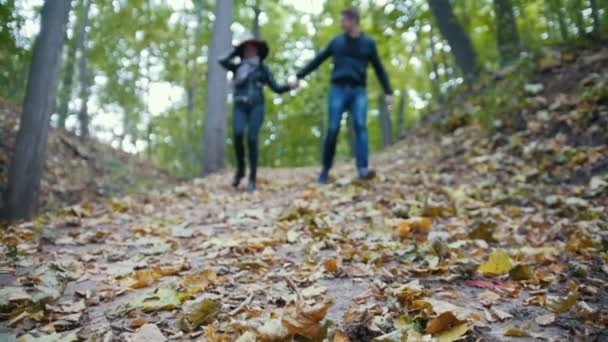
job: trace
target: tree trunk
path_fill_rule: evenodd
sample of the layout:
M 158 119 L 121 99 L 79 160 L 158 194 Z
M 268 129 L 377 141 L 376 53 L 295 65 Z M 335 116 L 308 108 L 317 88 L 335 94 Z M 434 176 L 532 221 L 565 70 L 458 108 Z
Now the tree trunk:
M 406 89 L 403 89 L 402 92 L 399 102 L 398 113 L 398 123 L 397 136 L 400 140 L 404 138 L 405 136 L 405 125 L 406 103 L 406 98 L 407 94 Z
M 558 25 L 562 40 L 567 41 L 569 40 L 567 25 L 565 19 L 562 9 L 562 0 L 545 0 L 549 2 L 549 6 L 551 10 L 557 17 Z
M 392 126 L 389 108 L 388 109 L 388 104 L 384 95 L 380 95 L 378 99 L 379 118 L 379 122 L 381 130 L 382 138 L 382 147 L 389 147 L 392 143 Z
M 89 134 L 89 118 L 88 111 L 89 89 L 89 79 L 90 81 L 89 72 L 87 66 L 86 32 L 88 24 L 90 7 L 91 5 L 91 0 L 85 0 L 83 11 L 83 16 L 82 27 L 79 39 L 78 47 L 80 54 L 79 67 L 80 89 L 80 94 L 81 106 L 78 115 L 80 126 L 80 138 L 83 140 L 87 138 Z
M 521 48 L 517 25 L 513 6 L 510 0 L 494 0 L 494 10 L 496 17 L 496 30 L 498 50 L 499 50 L 501 60 L 501 64 L 505 65 L 518 58 Z
M 69 105 L 73 90 L 73 84 L 75 64 L 77 48 L 75 37 L 72 37 L 72 40 L 70 41 L 65 63 L 64 62 L 65 68 L 63 78 L 61 84 L 61 88 L 57 113 L 58 115 L 58 127 L 64 129 L 68 115 Z
M 195 98 L 197 82 L 197 74 L 196 61 L 201 49 L 201 42 L 203 30 L 203 16 L 204 4 L 203 0 L 195 0 L 195 7 L 197 22 L 197 26 L 195 34 L 194 50 L 190 57 L 191 58 L 190 65 L 186 79 L 189 80 L 187 86 L 187 100 L 188 122 L 187 132 L 189 137 L 188 148 L 188 160 L 191 167 L 195 168 L 197 164 L 195 148 L 194 144 L 196 124 L 194 123 L 195 119 Z
M 230 27 L 232 23 L 233 9 L 233 0 L 216 1 L 215 18 L 209 52 L 206 103 L 207 105 L 204 122 L 204 131 L 202 145 L 203 150 L 202 167 L 202 175 L 207 175 L 222 169 L 225 167 L 225 146 L 227 133 L 226 122 L 226 111 L 227 83 L 226 72 L 217 62 L 221 55 L 230 49 L 231 45 L 231 31 Z
M 254 9 L 254 19 L 253 23 L 252 32 L 255 38 L 259 39 L 261 38 L 261 34 L 259 22 L 259 18 L 261 11 L 259 7 L 258 6 L 254 6 L 253 11 Z
M 430 59 L 431 68 L 434 75 L 435 76 L 431 79 L 431 83 L 434 95 L 437 99 L 437 103 L 443 103 L 443 95 L 441 91 L 440 84 L 439 74 L 438 69 L 436 58 L 435 41 L 432 27 L 429 33 L 430 43 L 430 50 L 431 54 Z
M 457 63 L 464 75 L 466 80 L 470 83 L 476 80 L 479 75 L 479 71 L 477 63 L 477 56 L 470 39 L 458 21 L 454 13 L 450 2 L 445 0 L 428 0 L 428 2 L 438 27 L 442 34 L 448 42 Z
M 31 218 L 38 208 L 38 196 L 41 177 L 45 163 L 49 128 L 51 115 L 54 109 L 57 86 L 59 68 L 61 64 L 61 56 L 71 4 L 71 0 L 46 0 L 43 5 L 41 16 L 40 32 L 35 42 L 19 129 L 9 173 L 4 212 L 4 217 L 10 221 Z
M 599 15 L 599 11 L 598 7 L 597 0 L 590 0 L 590 5 L 593 22 L 593 33 L 597 36 L 601 35 L 600 34 L 600 26 L 601 24 Z

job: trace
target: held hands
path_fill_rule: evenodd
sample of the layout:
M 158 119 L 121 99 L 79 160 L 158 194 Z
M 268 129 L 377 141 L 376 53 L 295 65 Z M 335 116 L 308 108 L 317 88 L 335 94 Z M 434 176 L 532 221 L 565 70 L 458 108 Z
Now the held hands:
M 294 90 L 298 88 L 299 88 L 300 84 L 299 80 L 297 78 L 296 80 L 289 83 L 288 85 L 290 90 Z

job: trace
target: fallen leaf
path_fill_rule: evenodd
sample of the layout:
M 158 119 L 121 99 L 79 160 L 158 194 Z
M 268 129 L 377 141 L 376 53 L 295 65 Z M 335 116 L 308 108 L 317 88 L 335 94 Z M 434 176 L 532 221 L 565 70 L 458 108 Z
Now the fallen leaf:
M 143 295 L 130 302 L 129 306 L 133 308 L 140 308 L 146 312 L 168 310 L 176 309 L 181 303 L 177 292 L 173 289 L 171 287 L 163 286 L 152 292 Z
M 185 275 L 182 279 L 180 283 L 180 287 L 184 289 L 189 293 L 197 293 L 205 290 L 208 286 L 218 284 L 218 279 L 217 274 L 211 269 L 205 269 L 197 273 L 193 273 Z
M 539 316 L 535 318 L 535 322 L 539 325 L 544 326 L 550 325 L 555 322 L 556 319 L 556 315 L 552 313 L 548 314 L 547 314 Z
M 530 337 L 530 333 L 528 331 L 529 328 L 526 326 L 518 327 L 510 326 L 509 326 L 504 329 L 503 334 L 504 336 L 515 337 Z
M 320 323 L 325 317 L 330 307 L 333 303 L 332 299 L 327 299 L 322 302 L 314 306 L 309 306 L 304 303 L 297 302 L 295 306 L 288 308 L 282 319 L 283 325 L 293 334 L 297 334 L 310 339 L 316 339 L 323 328 Z
M 505 250 L 501 249 L 496 249 L 489 257 L 487 262 L 480 265 L 478 270 L 482 273 L 487 276 L 498 276 L 503 275 L 509 272 L 513 268 L 512 263 L 510 258 L 508 254 Z
M 131 337 L 132 342 L 152 342 L 150 341 L 160 342 L 167 341 L 166 337 L 165 337 L 156 324 L 149 324 L 142 325 Z
M 350 342 L 348 335 L 340 330 L 338 330 L 334 335 L 332 342 Z
M 435 336 L 436 340 L 439 342 L 451 342 L 456 341 L 462 339 L 469 329 L 469 323 L 462 323 L 452 327 L 448 330 L 442 332 Z
M 546 306 L 549 311 L 556 313 L 564 313 L 570 311 L 571 308 L 575 306 L 578 300 L 579 295 L 577 291 L 573 291 L 564 297 L 548 297 L 547 300 Z
M 533 267 L 531 265 L 527 265 L 519 264 L 514 267 L 509 271 L 509 275 L 511 279 L 518 281 L 522 281 L 529 280 L 533 279 L 534 277 Z
M 452 312 L 445 312 L 430 320 L 427 324 L 426 328 L 426 332 L 430 334 L 436 334 L 450 328 L 459 322 Z
M 202 325 L 209 322 L 221 311 L 221 302 L 215 298 L 202 298 L 193 301 L 185 302 L 183 309 L 183 313 L 178 318 L 180 329 L 186 332 L 192 331 Z

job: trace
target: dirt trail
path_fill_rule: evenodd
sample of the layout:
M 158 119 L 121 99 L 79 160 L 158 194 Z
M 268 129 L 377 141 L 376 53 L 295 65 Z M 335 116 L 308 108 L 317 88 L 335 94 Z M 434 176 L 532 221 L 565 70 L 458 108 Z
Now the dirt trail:
M 341 332 L 333 340 L 347 335 L 351 341 L 367 341 L 383 334 L 386 341 L 422 336 L 436 317 L 443 317 L 433 336 L 450 333 L 471 341 L 483 336 L 486 341 L 569 340 L 579 336 L 600 340 L 605 337 L 608 310 L 606 261 L 599 252 L 603 242 L 593 238 L 605 235 L 607 197 L 585 192 L 586 188 L 539 186 L 532 175 L 532 167 L 524 160 L 487 148 L 488 140 L 448 140 L 420 134 L 374 158 L 379 177 L 367 184 L 352 180 L 353 166 L 344 164 L 337 166 L 331 186 L 315 186 L 316 169 L 262 170 L 258 193 L 249 194 L 229 188 L 230 174 L 215 175 L 162 193 L 153 191 L 140 198 L 77 206 L 33 223 L 9 228 L 4 234 L 0 284 L 13 292 L 24 287 L 31 297 L 3 303 L 13 311 L 0 326 L 0 337 L 23 333 L 65 331 L 86 338 L 98 337 L 113 340 L 137 339 L 144 323 L 154 324 L 166 338 L 185 341 L 205 338 L 220 341 L 224 332 L 233 339 L 248 330 L 263 337 L 265 324 L 302 300 L 311 305 L 334 299 L 323 321 L 317 322 L 304 315 L 298 316 L 310 330 L 333 320 Z M 210 298 L 222 307 L 194 325 L 186 307 L 192 299 Z M 508 251 L 510 266 L 491 277 L 477 269 L 500 247 Z M 44 292 L 47 306 L 34 305 L 40 288 L 49 284 L 66 285 L 62 294 Z M 575 294 L 574 304 L 550 298 Z M 551 314 L 552 302 L 564 313 Z M 457 152 L 467 142 L 470 152 Z M 520 273 L 509 272 L 517 264 Z

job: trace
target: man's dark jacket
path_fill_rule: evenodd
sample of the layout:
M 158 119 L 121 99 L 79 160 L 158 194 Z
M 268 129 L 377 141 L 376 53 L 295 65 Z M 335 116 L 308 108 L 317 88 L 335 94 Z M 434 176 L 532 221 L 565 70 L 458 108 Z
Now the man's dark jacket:
M 331 56 L 333 57 L 333 70 L 331 76 L 331 82 L 334 84 L 344 84 L 354 86 L 361 86 L 365 87 L 367 82 L 367 65 L 371 63 L 386 94 L 392 94 L 392 89 L 386 72 L 379 58 L 375 42 L 372 38 L 362 32 L 358 37 L 351 37 L 346 34 L 341 34 L 335 37 L 310 63 L 297 73 L 297 77 L 301 79 L 305 77 L 321 65 L 325 60 Z

